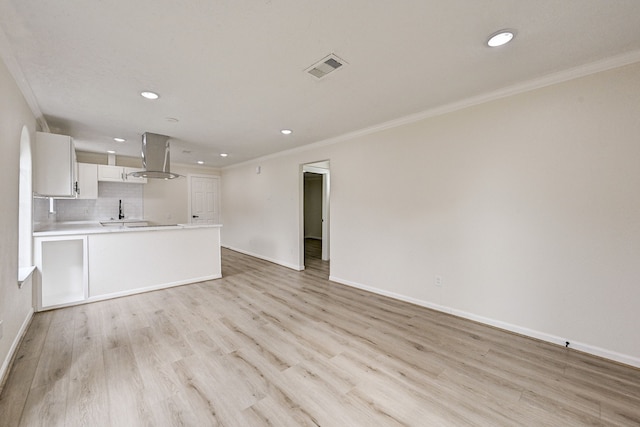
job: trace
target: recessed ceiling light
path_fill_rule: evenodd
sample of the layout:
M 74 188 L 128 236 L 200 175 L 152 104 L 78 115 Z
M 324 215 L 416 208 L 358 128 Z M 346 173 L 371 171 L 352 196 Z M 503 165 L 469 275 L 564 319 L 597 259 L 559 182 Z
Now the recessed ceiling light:
M 115 154 L 117 152 L 113 150 L 107 150 L 107 153 L 111 154 Z
M 281 133 L 285 135 L 290 135 L 292 132 L 292 130 L 288 129 L 283 129 L 282 128 Z
M 202 165 L 204 164 L 204 161 L 200 161 L 202 160 L 198 161 L 197 160 L 197 164 Z
M 226 153 L 221 153 L 220 156 L 222 157 L 226 157 L 229 155 Z
M 504 29 L 490 35 L 487 41 L 487 45 L 490 47 L 496 47 L 504 45 L 510 42 L 515 36 L 515 31 L 508 29 Z
M 125 142 L 126 140 L 122 138 L 116 137 L 114 139 L 113 137 L 114 141 L 119 142 Z
M 141 96 L 142 96 L 147 99 L 154 100 L 159 98 L 159 96 L 157 93 L 149 91 L 145 91 L 141 92 Z

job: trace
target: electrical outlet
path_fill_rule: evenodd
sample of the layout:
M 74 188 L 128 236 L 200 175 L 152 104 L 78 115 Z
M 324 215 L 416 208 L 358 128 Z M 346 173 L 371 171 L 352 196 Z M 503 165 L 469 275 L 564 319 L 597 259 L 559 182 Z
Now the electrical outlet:
M 443 280 L 442 276 L 436 275 L 434 278 L 434 283 L 436 287 L 442 287 L 443 281 Z

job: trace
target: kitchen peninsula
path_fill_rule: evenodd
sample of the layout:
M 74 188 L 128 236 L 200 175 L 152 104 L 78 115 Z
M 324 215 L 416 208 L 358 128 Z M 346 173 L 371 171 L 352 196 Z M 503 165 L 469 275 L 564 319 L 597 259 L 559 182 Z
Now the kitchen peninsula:
M 220 278 L 221 274 L 220 247 L 220 225 L 156 225 L 138 222 L 130 224 L 124 223 L 115 226 L 91 221 L 56 223 L 34 232 L 34 252 L 37 269 L 36 304 L 38 311 L 112 298 L 174 286 Z

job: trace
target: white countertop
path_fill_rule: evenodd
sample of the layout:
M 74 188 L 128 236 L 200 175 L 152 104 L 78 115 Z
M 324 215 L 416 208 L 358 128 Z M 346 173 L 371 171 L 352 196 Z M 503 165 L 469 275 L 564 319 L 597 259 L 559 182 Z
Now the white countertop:
M 37 229 L 33 234 L 34 237 L 74 235 L 97 234 L 105 233 L 142 232 L 165 230 L 188 229 L 197 228 L 209 228 L 222 227 L 222 224 L 176 224 L 166 225 L 149 223 L 149 225 L 141 226 L 130 225 L 128 227 L 125 223 L 137 223 L 148 222 L 143 220 L 115 220 L 111 221 L 73 221 L 53 223 Z M 125 225 L 102 225 L 101 222 L 124 223 Z

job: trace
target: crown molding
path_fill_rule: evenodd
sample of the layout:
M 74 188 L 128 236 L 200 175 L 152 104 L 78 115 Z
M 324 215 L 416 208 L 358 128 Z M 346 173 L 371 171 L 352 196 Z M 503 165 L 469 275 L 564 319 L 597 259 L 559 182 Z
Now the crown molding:
M 282 151 L 221 168 L 223 171 L 271 159 L 316 149 L 353 139 L 370 134 L 409 124 L 430 118 L 450 113 L 496 100 L 523 93 L 613 69 L 640 62 L 640 49 L 572 68 L 553 73 L 534 79 L 497 90 L 437 107 L 341 135 L 299 147 Z

